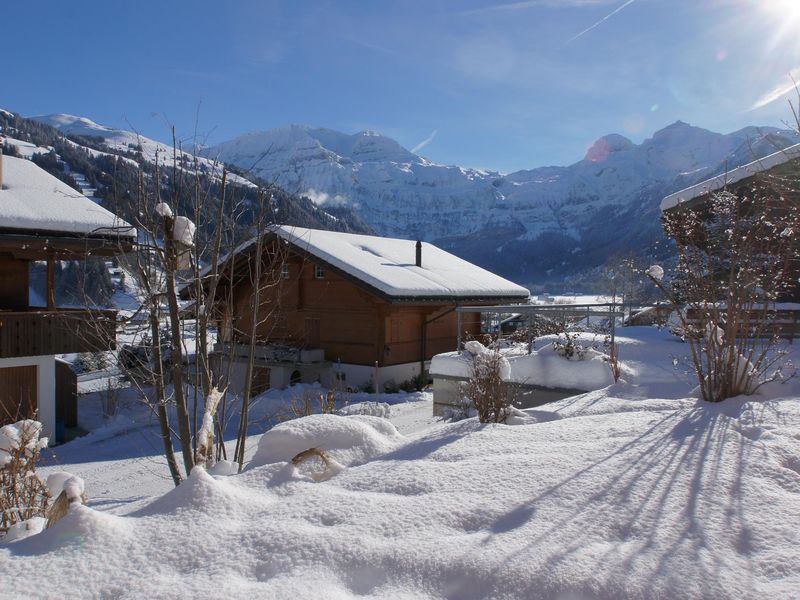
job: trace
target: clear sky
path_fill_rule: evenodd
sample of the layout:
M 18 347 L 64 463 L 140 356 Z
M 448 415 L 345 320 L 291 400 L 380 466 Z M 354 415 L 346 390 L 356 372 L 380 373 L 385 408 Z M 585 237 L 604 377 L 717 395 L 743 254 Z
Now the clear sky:
M 725 133 L 750 124 L 779 126 L 791 116 L 787 102 L 792 73 L 800 77 L 800 0 L 535 0 L 493 3 L 486 0 L 440 1 L 175 1 L 8 0 L 2 5 L 0 36 L 4 50 L 0 71 L 0 106 L 28 115 L 65 111 L 166 141 L 170 122 L 186 137 L 197 128 L 212 144 L 245 132 L 299 122 L 353 133 L 365 129 L 380 131 L 436 162 L 509 171 L 578 161 L 597 137 L 615 131 L 638 142 L 677 119 Z

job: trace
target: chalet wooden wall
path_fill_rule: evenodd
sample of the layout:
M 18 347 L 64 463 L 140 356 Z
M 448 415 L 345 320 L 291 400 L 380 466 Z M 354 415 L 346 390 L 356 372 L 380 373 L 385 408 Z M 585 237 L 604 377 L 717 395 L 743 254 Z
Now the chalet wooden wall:
M 0 309 L 23 309 L 28 307 L 29 297 L 29 261 L 14 259 L 12 255 L 7 253 L 0 253 Z
M 37 408 L 37 366 L 21 366 L 0 368 L 0 426 L 25 418 L 32 418 Z
M 354 364 L 373 365 L 376 361 L 382 366 L 421 361 L 423 322 L 454 308 L 452 304 L 417 304 L 391 303 L 369 292 L 354 282 L 326 269 L 322 278 L 316 276 L 315 262 L 293 253 L 288 260 L 288 278 L 280 277 L 281 264 L 265 274 L 263 282 L 275 284 L 263 289 L 258 313 L 257 340 L 286 343 L 294 346 L 324 349 L 326 360 Z M 244 343 L 249 339 L 254 313 L 252 306 L 253 287 L 247 280 L 234 287 L 231 305 L 224 307 L 220 330 L 223 341 L 236 340 Z M 454 310 L 427 325 L 426 360 L 438 353 L 455 350 L 457 336 L 457 318 Z M 476 333 L 480 331 L 480 323 L 472 321 L 464 329 Z M 225 323 L 232 312 L 235 329 L 231 332 Z

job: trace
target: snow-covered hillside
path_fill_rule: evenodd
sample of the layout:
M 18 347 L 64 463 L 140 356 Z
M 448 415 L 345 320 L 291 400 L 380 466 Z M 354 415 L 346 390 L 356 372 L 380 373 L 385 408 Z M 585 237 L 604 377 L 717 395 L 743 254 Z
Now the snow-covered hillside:
M 57 113 L 30 117 L 33 120 L 52 126 L 66 135 L 82 136 L 88 138 L 101 138 L 105 145 L 115 150 L 135 153 L 140 152 L 144 160 L 155 163 L 157 159 L 160 164 L 172 165 L 173 150 L 172 146 L 149 138 L 131 131 L 112 128 L 99 124 L 87 118 L 66 114 Z M 222 166 L 212 161 L 202 157 L 198 157 L 200 167 L 221 177 Z M 229 174 L 229 179 L 237 183 L 248 186 L 255 187 L 249 180 L 234 174 Z M 192 161 L 195 157 L 188 153 L 178 151 L 178 157 Z M 98 151 L 87 149 L 92 155 L 96 155 Z
M 274 180 L 287 189 L 304 193 L 320 204 L 344 204 L 356 207 L 361 217 L 380 234 L 434 241 L 464 257 L 523 282 L 600 264 L 613 251 L 636 249 L 658 235 L 657 202 L 667 193 L 793 143 L 794 134 L 772 128 L 747 128 L 724 136 L 678 121 L 638 145 L 617 134 L 602 137 L 589 150 L 584 159 L 568 167 L 546 167 L 506 174 L 435 164 L 402 148 L 394 140 L 370 131 L 351 135 L 329 130 L 293 125 L 263 132 L 250 133 L 201 151 L 206 156 L 250 168 L 267 180 Z M 624 217 L 631 221 L 626 229 L 644 229 L 637 239 L 609 224 Z

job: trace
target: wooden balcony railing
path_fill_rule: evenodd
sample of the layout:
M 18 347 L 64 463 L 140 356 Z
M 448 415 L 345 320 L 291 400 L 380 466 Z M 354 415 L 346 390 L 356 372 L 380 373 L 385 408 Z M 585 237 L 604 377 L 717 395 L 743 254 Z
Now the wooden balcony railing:
M 112 350 L 116 348 L 116 312 L 110 311 L 71 309 L 0 311 L 0 358 L 5 358 Z
M 737 337 L 764 338 L 775 336 L 786 339 L 793 343 L 794 339 L 800 336 L 800 310 L 778 308 L 769 312 L 766 319 L 760 310 L 753 318 L 750 330 L 740 330 Z M 705 327 L 704 323 L 703 311 L 690 308 L 686 312 L 687 321 L 696 326 L 702 331 Z M 719 311 L 724 319 L 725 311 Z

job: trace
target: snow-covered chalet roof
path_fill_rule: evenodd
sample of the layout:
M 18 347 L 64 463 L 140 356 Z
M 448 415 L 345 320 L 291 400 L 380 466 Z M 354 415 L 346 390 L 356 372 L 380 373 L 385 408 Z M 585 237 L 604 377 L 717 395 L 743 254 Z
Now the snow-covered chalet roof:
M 297 249 L 327 264 L 390 297 L 407 300 L 414 299 L 527 299 L 530 294 L 529 290 L 449 253 L 429 243 L 422 242 L 422 267 L 416 267 L 416 241 L 348 233 L 334 232 L 281 225 L 271 228 L 271 233 L 287 241 Z M 232 254 L 237 254 L 253 246 L 256 240 L 251 240 L 239 246 Z M 221 258 L 221 264 L 228 260 L 229 255 Z
M 0 229 L 42 232 L 50 234 L 69 234 L 132 238 L 137 234 L 131 225 L 31 162 L 22 158 L 3 156 L 3 172 L 0 190 Z
M 662 200 L 660 206 L 661 212 L 674 208 L 680 204 L 694 199 L 709 193 L 714 192 L 754 175 L 768 170 L 794 159 L 800 157 L 800 143 L 789 147 L 737 168 L 669 195 Z
M 273 232 L 298 248 L 391 297 L 406 298 L 434 297 L 451 298 L 527 298 L 530 294 L 529 290 L 445 251 L 427 242 L 422 243 L 422 267 L 416 267 L 416 241 L 357 234 L 308 229 L 283 225 L 275 227 Z

